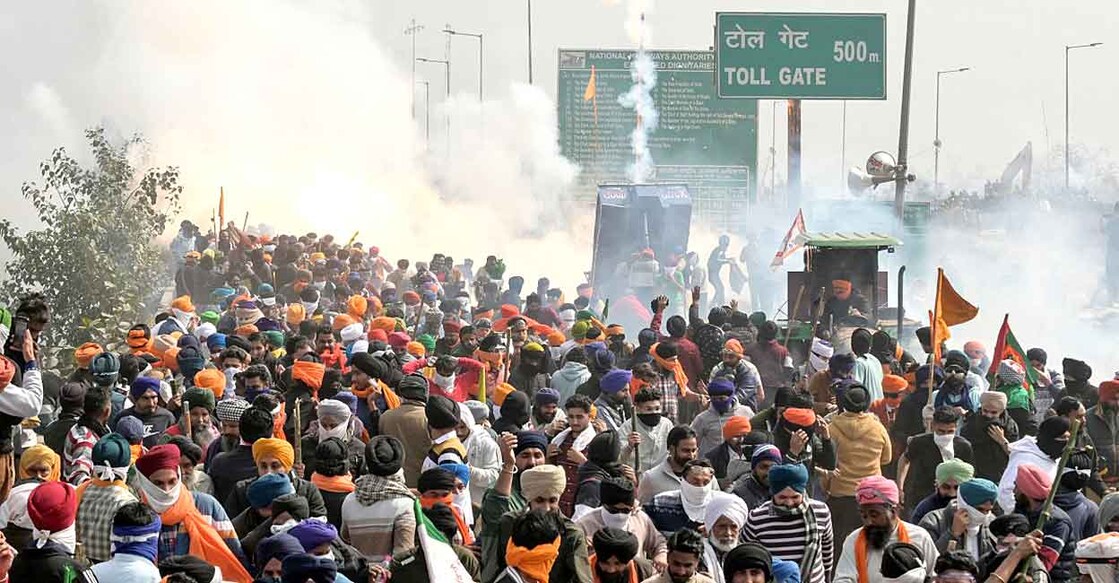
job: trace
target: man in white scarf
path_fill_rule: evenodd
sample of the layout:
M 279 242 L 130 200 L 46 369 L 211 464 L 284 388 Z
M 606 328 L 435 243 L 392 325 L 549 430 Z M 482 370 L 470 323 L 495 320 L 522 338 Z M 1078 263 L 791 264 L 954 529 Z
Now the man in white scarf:
M 704 542 L 704 554 L 703 559 L 707 574 L 718 583 L 725 583 L 723 568 L 723 560 L 728 552 L 739 545 L 739 535 L 742 527 L 746 520 L 749 510 L 745 503 L 735 495 L 727 497 L 716 497 L 707 505 L 704 518 L 704 524 L 707 536 Z
M 1081 576 L 1088 575 L 1093 583 L 1112 583 L 1119 579 L 1119 566 L 1116 561 L 1119 557 L 1119 533 L 1103 533 L 1078 542 L 1075 552 L 1077 567 Z

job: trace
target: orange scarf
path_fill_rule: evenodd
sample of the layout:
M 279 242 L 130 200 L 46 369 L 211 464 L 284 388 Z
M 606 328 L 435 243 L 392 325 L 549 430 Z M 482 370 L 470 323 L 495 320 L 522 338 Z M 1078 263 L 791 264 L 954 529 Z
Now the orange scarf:
M 861 530 L 855 542 L 856 564 L 858 572 L 858 583 L 869 583 L 867 568 L 868 557 L 867 556 L 867 543 L 865 530 Z M 899 521 L 897 526 L 898 542 L 908 543 L 910 540 L 904 523 Z
M 276 438 L 286 440 L 286 435 L 284 429 L 287 417 L 285 408 L 281 406 L 278 413 L 273 416 L 274 421 L 273 424 L 273 437 Z
M 592 575 L 592 583 L 601 583 L 597 571 L 597 555 L 592 555 L 590 558 L 590 564 Z M 631 562 L 627 568 L 629 575 L 629 583 L 639 583 L 637 572 L 635 565 Z
M 355 486 L 349 473 L 339 476 L 327 476 L 314 472 L 310 481 L 322 491 L 337 493 L 347 493 L 354 492 Z
M 126 482 L 119 480 L 109 481 L 103 480 L 95 476 L 88 480 L 87 480 L 81 484 L 76 488 L 76 496 L 77 504 L 80 505 L 84 493 L 91 484 L 100 487 L 116 486 L 125 490 L 129 488 Z
M 144 449 L 142 444 L 137 444 L 133 445 L 130 445 L 131 463 L 134 464 L 140 456 L 144 454 Z
M 429 509 L 438 504 L 443 504 L 452 510 L 460 534 L 463 540 L 462 545 L 467 546 L 473 544 L 474 540 L 473 534 L 469 527 L 465 522 L 458 507 L 454 503 L 453 495 L 449 494 L 442 497 L 438 497 L 422 495 L 419 500 L 422 508 Z
M 558 557 L 562 537 L 557 537 L 552 543 L 538 545 L 532 549 L 528 549 L 515 545 L 510 537 L 506 547 L 506 563 L 515 568 L 534 580 L 541 582 L 549 581 L 550 572 Z
M 401 400 L 395 392 L 382 381 L 378 379 L 372 379 L 385 401 L 388 409 L 394 409 L 400 406 Z M 355 387 L 351 387 L 351 392 L 360 399 L 365 400 L 374 393 L 374 385 L 370 385 L 367 389 L 360 389 Z
M 164 526 L 182 525 L 190 540 L 189 550 L 190 554 L 202 558 L 207 562 L 220 568 L 224 578 L 235 583 L 252 583 L 253 579 L 234 555 L 217 531 L 196 508 L 192 493 L 182 487 L 177 502 L 160 516 Z
M 656 348 L 660 345 L 658 343 L 651 346 L 649 350 L 649 354 L 660 367 L 673 372 L 675 379 L 680 391 L 680 397 L 685 397 L 688 393 L 688 379 L 682 368 L 677 357 L 670 360 L 663 358 L 656 354 Z

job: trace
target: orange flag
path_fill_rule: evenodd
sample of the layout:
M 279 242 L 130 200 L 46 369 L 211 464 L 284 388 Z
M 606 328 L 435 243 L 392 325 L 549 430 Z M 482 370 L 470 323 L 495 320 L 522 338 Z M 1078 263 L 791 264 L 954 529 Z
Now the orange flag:
M 590 77 L 586 86 L 583 97 L 583 101 L 592 101 L 594 114 L 594 122 L 596 126 L 598 121 L 597 110 L 597 94 L 596 71 L 595 66 L 592 64 Z
M 220 187 L 220 191 L 219 206 L 218 211 L 219 223 L 217 227 L 219 232 L 225 228 L 225 221 L 224 198 L 224 187 Z
M 975 318 L 978 312 L 976 307 L 959 295 L 947 279 L 942 269 L 938 267 L 937 288 L 934 310 L 931 317 L 932 337 L 935 361 L 939 363 L 941 355 L 940 350 L 941 344 L 951 337 L 949 327 L 967 322 Z

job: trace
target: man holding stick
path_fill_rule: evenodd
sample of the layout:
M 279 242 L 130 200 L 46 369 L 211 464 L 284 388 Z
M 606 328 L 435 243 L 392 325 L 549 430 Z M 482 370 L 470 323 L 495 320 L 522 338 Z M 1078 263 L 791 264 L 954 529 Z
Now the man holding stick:
M 1014 512 L 1025 516 L 1033 524 L 1038 522 L 1044 512 L 1048 516 L 1040 529 L 1043 536 L 1042 545 L 1038 552 L 1039 557 L 1054 583 L 1068 582 L 1076 579 L 1076 569 L 1074 563 L 1074 553 L 1077 542 L 1070 517 L 1061 509 L 1053 505 L 1050 491 L 1056 489 L 1052 478 L 1038 466 L 1029 463 L 1018 466 L 1014 491 L 1016 504 Z

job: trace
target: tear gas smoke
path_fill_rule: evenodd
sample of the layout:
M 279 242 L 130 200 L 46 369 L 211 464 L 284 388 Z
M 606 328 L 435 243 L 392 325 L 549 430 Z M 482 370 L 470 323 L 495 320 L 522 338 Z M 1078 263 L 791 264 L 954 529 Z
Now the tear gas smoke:
M 649 135 L 657 128 L 659 117 L 652 95 L 652 91 L 657 81 L 656 66 L 652 59 L 645 51 L 645 47 L 651 43 L 651 30 L 645 15 L 653 8 L 653 0 L 628 0 L 627 5 L 626 32 L 631 42 L 637 45 L 637 51 L 630 65 L 632 79 L 634 83 L 628 91 L 618 97 L 619 104 L 628 109 L 633 109 L 636 117 L 635 127 L 631 134 L 631 146 L 634 156 L 634 162 L 627 167 L 627 177 L 632 182 L 646 182 L 653 178 L 655 173 L 655 164 L 649 149 Z

